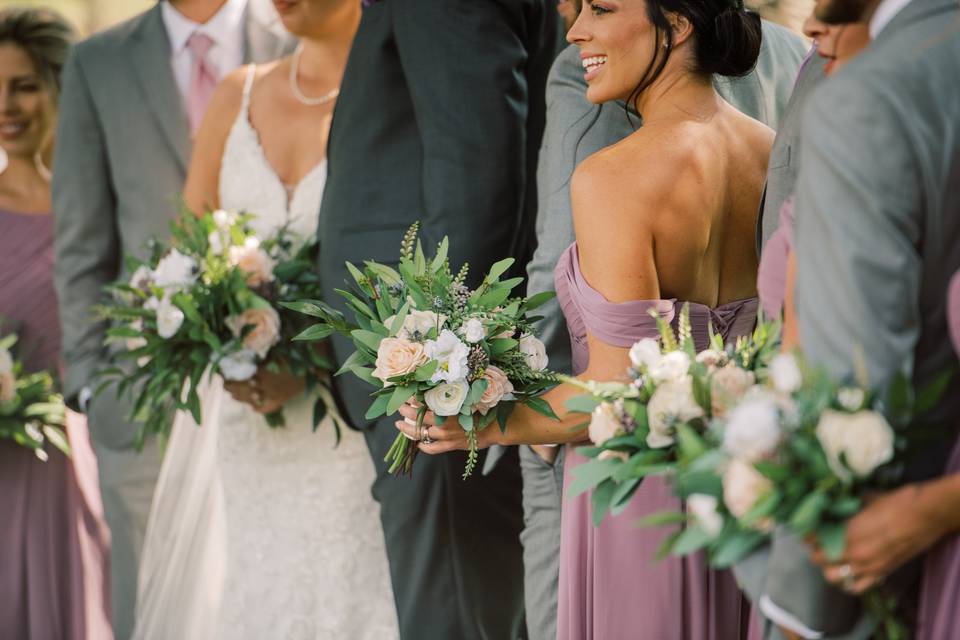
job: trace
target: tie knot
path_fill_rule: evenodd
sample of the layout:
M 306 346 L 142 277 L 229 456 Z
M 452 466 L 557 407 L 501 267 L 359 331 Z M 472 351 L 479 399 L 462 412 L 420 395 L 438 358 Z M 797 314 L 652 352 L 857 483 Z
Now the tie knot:
M 200 32 L 195 32 L 187 39 L 187 46 L 191 52 L 195 59 L 199 59 L 204 58 L 209 50 L 214 44 L 214 40 L 209 36 Z

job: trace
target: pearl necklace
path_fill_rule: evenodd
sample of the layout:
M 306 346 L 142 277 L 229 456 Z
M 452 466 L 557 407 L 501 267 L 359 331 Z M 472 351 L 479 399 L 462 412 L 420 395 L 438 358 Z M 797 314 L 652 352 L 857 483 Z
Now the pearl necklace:
M 303 49 L 302 43 L 295 50 L 292 57 L 289 78 L 290 87 L 294 96 L 298 101 L 307 106 L 316 106 L 325 104 L 337 98 L 340 92 L 340 88 L 335 88 L 326 94 L 319 97 L 313 98 L 308 97 L 303 94 L 299 87 L 297 78 L 298 74 L 300 57 Z

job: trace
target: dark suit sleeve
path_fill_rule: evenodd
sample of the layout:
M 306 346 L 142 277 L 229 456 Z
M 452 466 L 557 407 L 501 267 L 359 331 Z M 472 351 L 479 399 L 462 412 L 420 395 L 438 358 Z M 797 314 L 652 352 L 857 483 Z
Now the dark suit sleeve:
M 543 1 L 443 0 L 394 0 L 389 3 L 396 45 L 419 130 L 422 147 L 422 213 L 424 245 L 429 250 L 444 234 L 450 237 L 453 255 L 475 266 L 474 278 L 495 259 L 510 255 L 524 239 L 524 209 L 528 194 L 528 153 L 535 153 L 540 140 L 528 140 L 526 126 L 531 100 L 543 100 L 543 87 L 530 88 L 525 71 L 533 53 L 538 56 L 545 15 L 537 21 L 535 8 L 544 9 Z
M 107 163 L 103 133 L 77 51 L 73 49 L 64 68 L 54 162 L 52 192 L 55 227 L 55 284 L 58 296 L 62 331 L 63 356 L 66 366 L 64 389 L 68 401 L 74 401 L 81 389 L 94 383 L 94 373 L 102 365 L 104 330 L 103 323 L 93 321 L 91 307 L 102 299 L 103 287 L 116 277 L 120 258 L 115 220 L 115 202 Z

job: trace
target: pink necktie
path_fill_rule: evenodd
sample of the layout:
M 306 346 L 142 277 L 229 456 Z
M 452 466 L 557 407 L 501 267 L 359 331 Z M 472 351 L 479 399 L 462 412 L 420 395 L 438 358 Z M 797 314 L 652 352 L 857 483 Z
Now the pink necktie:
M 192 65 L 190 85 L 187 103 L 188 116 L 192 133 L 196 133 L 214 90 L 218 82 L 215 70 L 206 57 L 209 50 L 215 43 L 212 38 L 202 33 L 194 32 L 187 41 L 187 46 L 192 56 Z

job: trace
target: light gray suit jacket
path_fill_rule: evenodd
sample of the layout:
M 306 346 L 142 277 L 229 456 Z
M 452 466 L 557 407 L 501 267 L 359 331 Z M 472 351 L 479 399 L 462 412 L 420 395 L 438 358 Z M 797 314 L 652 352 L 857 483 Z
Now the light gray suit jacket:
M 593 105 L 585 98 L 586 86 L 577 46 L 570 46 L 557 57 L 548 80 L 547 97 L 548 116 L 541 149 L 538 176 L 539 209 L 537 219 L 537 250 L 527 269 L 529 294 L 555 289 L 553 272 L 562 251 L 574 241 L 569 190 L 570 179 L 576 166 L 589 155 L 624 138 L 632 132 L 637 123 L 636 115 L 632 124 L 627 118 L 622 104 Z M 782 27 L 765 21 L 763 25 L 763 43 L 756 70 L 742 78 L 716 78 L 717 91 L 729 102 L 743 112 L 775 128 L 789 98 L 795 77 L 807 46 L 799 36 Z M 570 372 L 570 345 L 566 325 L 558 304 L 555 299 L 540 309 L 545 319 L 540 323 L 541 337 L 547 346 L 551 370 Z
M 861 55 L 816 88 L 805 109 L 796 208 L 797 312 L 802 344 L 809 358 L 841 378 L 851 378 L 858 362 L 865 366 L 871 384 L 884 388 L 900 370 L 910 376 L 918 388 L 955 366 L 955 356 L 947 336 L 945 300 L 948 280 L 960 267 L 960 86 L 960 5 L 954 0 L 912 0 Z M 855 602 L 825 584 L 820 573 L 808 564 L 802 547 L 776 538 L 766 590 L 773 602 L 812 629 L 844 634 L 857 619 Z M 955 375 L 937 408 L 923 420 L 943 427 L 924 454 L 907 465 L 905 481 L 939 474 L 960 420 L 960 379 Z M 848 637 L 868 637 L 868 629 Z
M 59 299 L 64 359 L 66 363 L 65 396 L 73 403 L 82 388 L 95 384 L 95 373 L 109 364 L 109 355 L 104 346 L 105 325 L 93 319 L 90 308 L 102 300 L 104 286 L 124 274 L 124 255 L 145 256 L 148 239 L 169 236 L 169 222 L 175 217 L 192 147 L 186 113 L 172 73 L 170 47 L 159 3 L 141 15 L 75 45 L 64 68 L 52 186 L 55 227 L 55 283 Z M 270 14 L 252 1 L 247 8 L 245 59 L 249 62 L 267 62 L 291 50 L 292 41 L 279 24 L 268 22 Z M 127 409 L 109 392 L 90 403 L 92 436 L 99 444 L 122 450 L 133 443 L 134 429 L 125 419 Z

